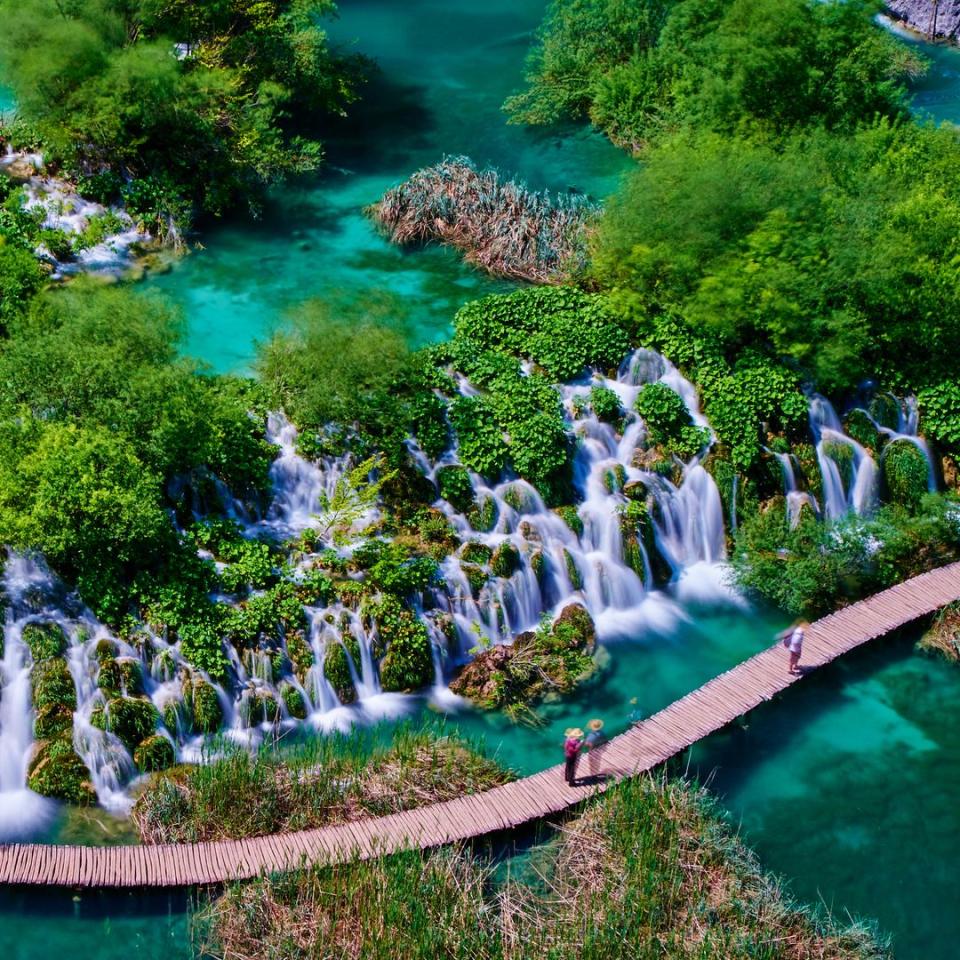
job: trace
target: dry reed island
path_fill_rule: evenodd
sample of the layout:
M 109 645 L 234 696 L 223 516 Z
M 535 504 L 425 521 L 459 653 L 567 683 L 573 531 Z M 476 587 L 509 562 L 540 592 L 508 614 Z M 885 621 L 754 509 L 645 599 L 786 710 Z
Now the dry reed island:
M 803 0 L 553 0 L 530 50 L 525 85 L 504 104 L 504 123 L 592 125 L 637 160 L 609 200 L 529 190 L 505 172 L 449 156 L 369 202 L 368 215 L 398 244 L 448 243 L 479 269 L 516 282 L 516 290 L 464 304 L 444 342 L 412 352 L 402 331 L 376 320 L 346 321 L 319 303 L 303 303 L 261 348 L 251 376 L 217 375 L 181 353 L 186 318 L 161 298 L 132 288 L 129 265 L 153 266 L 228 210 L 257 212 L 270 185 L 323 164 L 323 123 L 362 97 L 371 63 L 333 49 L 324 31 L 328 0 L 212 3 L 0 0 L 0 75 L 17 102 L 0 127 L 0 526 L 4 563 L 0 790 L 20 797 L 6 836 L 27 835 L 54 802 L 110 810 L 120 840 L 148 843 L 257 836 L 390 813 L 484 789 L 515 776 L 482 747 L 436 724 L 340 734 L 356 711 L 420 696 L 533 724 L 610 669 L 606 641 L 638 632 L 651 596 L 671 604 L 678 580 L 712 602 L 736 596 L 811 618 L 960 557 L 960 187 L 957 131 L 912 120 L 908 87 L 926 69 L 922 56 L 881 29 L 871 3 Z M 500 855 L 481 846 L 398 855 L 343 867 L 309 869 L 230 887 L 197 913 L 198 954 L 228 957 L 576 957 L 870 958 L 891 956 L 882 935 L 797 906 L 742 845 L 706 791 L 666 770 L 618 787 L 540 835 L 525 876 L 501 870 Z M 958 660 L 957 607 L 937 616 L 921 647 Z

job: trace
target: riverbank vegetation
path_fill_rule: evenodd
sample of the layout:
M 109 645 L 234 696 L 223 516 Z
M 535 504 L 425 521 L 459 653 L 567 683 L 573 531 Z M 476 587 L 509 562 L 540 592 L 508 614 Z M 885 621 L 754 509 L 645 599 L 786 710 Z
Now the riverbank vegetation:
M 684 782 L 645 779 L 621 785 L 562 828 L 556 838 L 532 850 L 528 876 L 506 875 L 481 854 L 462 849 L 407 853 L 343 866 L 311 869 L 232 886 L 201 915 L 197 935 L 212 956 L 417 958 L 464 955 L 479 960 L 550 957 L 641 958 L 684 958 L 719 956 L 733 960 L 761 957 L 818 958 L 822 960 L 880 960 L 891 955 L 866 927 L 856 924 L 842 925 L 793 903 L 776 878 L 762 872 L 753 854 L 741 844 L 706 793 Z
M 329 735 L 280 751 L 271 743 L 254 754 L 233 746 L 205 765 L 173 768 L 152 777 L 142 789 L 132 812 L 142 843 L 191 842 L 261 836 L 342 823 L 409 810 L 422 805 L 449 800 L 508 782 L 514 776 L 483 755 L 479 748 L 460 739 L 424 728 L 402 727 L 394 731 L 389 744 L 378 743 L 374 734 Z
M 242 202 L 256 208 L 263 187 L 286 175 L 316 168 L 323 155 L 315 118 L 343 112 L 356 96 L 360 62 L 332 51 L 321 23 L 336 12 L 331 0 L 254 3 L 241 0 L 200 6 L 175 2 L 100 3 L 88 0 L 66 4 L 42 0 L 30 4 L 7 2 L 0 5 L 2 82 L 13 90 L 21 123 L 14 147 L 43 147 L 49 167 L 65 170 L 83 195 L 100 202 L 121 200 L 129 212 L 159 234 L 185 228 L 195 216 L 220 215 Z

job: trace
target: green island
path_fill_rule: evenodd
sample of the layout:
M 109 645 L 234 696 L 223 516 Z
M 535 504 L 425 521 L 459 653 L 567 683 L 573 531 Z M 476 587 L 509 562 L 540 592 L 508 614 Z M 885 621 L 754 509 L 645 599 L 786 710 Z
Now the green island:
M 70 0 L 0 0 L 0 524 L 4 626 L 0 656 L 0 841 L 152 844 L 260 837 L 395 813 L 481 791 L 561 762 L 565 729 L 596 719 L 613 736 L 769 644 L 790 620 L 815 619 L 960 557 L 960 147 L 955 116 L 924 107 L 924 94 L 960 53 L 905 34 L 866 0 L 528 0 L 438 12 L 420 0 L 403 10 L 372 0 Z M 950 785 L 960 764 L 953 693 L 960 692 L 960 613 L 953 603 L 927 621 L 832 668 L 673 761 L 522 835 L 237 883 L 171 911 L 173 933 L 130 915 L 147 956 L 171 935 L 182 957 L 950 957 L 960 926 L 935 912 L 957 844 Z M 18 947 L 32 939 L 15 915 L 46 902 L 27 890 L 0 900 Z M 906 755 L 898 799 L 875 798 Z M 87 930 L 99 960 L 119 946 Z M 68 943 L 86 906 L 53 933 Z

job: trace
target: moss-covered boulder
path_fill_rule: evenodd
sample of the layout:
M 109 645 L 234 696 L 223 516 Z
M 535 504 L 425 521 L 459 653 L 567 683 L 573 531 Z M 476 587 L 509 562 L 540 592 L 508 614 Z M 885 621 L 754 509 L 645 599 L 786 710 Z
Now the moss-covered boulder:
M 61 736 L 36 743 L 28 768 L 28 787 L 38 794 L 78 805 L 88 805 L 94 803 L 96 798 L 88 768 L 76 753 L 70 737 Z
M 305 720 L 308 714 L 307 702 L 301 690 L 297 687 L 290 683 L 283 683 L 280 688 L 280 696 L 287 713 L 291 718 L 299 720 Z
M 614 425 L 619 425 L 624 413 L 619 397 L 616 392 L 606 387 L 596 386 L 591 389 L 590 396 L 590 405 L 598 420 Z
M 58 624 L 50 622 L 30 623 L 23 627 L 22 638 L 24 642 L 30 650 L 34 663 L 39 663 L 46 660 L 63 656 L 67 648 L 67 638 L 63 630 Z
M 115 658 L 117 654 L 117 646 L 114 641 L 108 638 L 102 638 L 96 643 L 94 654 L 96 659 L 101 662 L 107 659 Z
M 894 396 L 888 393 L 876 395 L 871 401 L 868 409 L 872 418 L 880 425 L 893 430 L 898 429 L 901 412 L 900 403 Z
M 844 489 L 849 490 L 854 478 L 854 468 L 856 456 L 855 450 L 851 444 L 837 440 L 823 442 L 822 448 L 824 455 L 832 461 L 837 467 Z
M 572 554 L 564 548 L 563 552 L 564 562 L 569 581 L 574 590 L 579 590 L 583 588 L 583 578 L 581 573 Z
M 385 596 L 374 602 L 368 603 L 364 614 L 375 622 L 378 636 L 386 652 L 380 664 L 381 687 L 386 691 L 404 692 L 422 689 L 434 680 L 433 656 L 429 636 L 425 625 L 412 610 L 393 597 Z
M 176 760 L 175 747 L 169 738 L 161 734 L 154 734 L 141 742 L 134 751 L 134 760 L 137 767 L 142 773 L 148 773 L 161 771 L 173 766 Z
M 467 520 L 473 529 L 480 532 L 490 532 L 495 528 L 498 517 L 496 502 L 492 497 L 486 495 L 479 498 L 474 507 L 467 512 Z
M 860 408 L 854 408 L 844 418 L 843 424 L 846 434 L 863 446 L 873 452 L 879 452 L 883 445 L 884 437 L 866 411 Z
M 114 734 L 131 752 L 140 743 L 155 732 L 160 719 L 159 712 L 149 699 L 132 697 L 114 697 L 104 706 L 96 706 L 91 714 L 91 723 L 97 728 Z
M 886 446 L 882 460 L 882 469 L 886 499 L 910 507 L 915 506 L 928 490 L 929 467 L 926 458 L 917 445 L 908 440 L 895 440 Z
M 954 663 L 960 663 L 960 602 L 954 602 L 941 610 L 935 617 L 930 627 L 924 634 L 917 644 L 917 649 L 921 652 L 940 657 Z
M 504 541 L 494 551 L 491 558 L 491 569 L 495 577 L 508 578 L 520 567 L 520 554 L 518 548 L 508 541 Z
M 43 661 L 35 665 L 31 674 L 33 707 L 38 711 L 48 705 L 63 706 L 72 711 L 76 709 L 77 703 L 75 686 L 66 661 L 60 658 L 56 658 Z
M 324 675 L 333 688 L 342 703 L 352 703 L 357 698 L 350 667 L 347 647 L 342 643 L 334 641 L 329 641 L 324 656 Z M 355 638 L 348 636 L 344 642 L 350 647 L 349 655 L 354 658 L 354 664 L 358 664 L 359 656 L 359 648 Z
M 440 496 L 447 501 L 459 512 L 465 513 L 475 506 L 474 493 L 469 471 L 465 467 L 457 465 L 449 465 L 440 468 L 436 475 Z
M 34 722 L 34 733 L 37 740 L 45 740 L 71 734 L 73 725 L 73 709 L 63 704 L 48 703 L 36 710 Z
M 568 604 L 551 626 L 520 634 L 511 645 L 495 645 L 483 651 L 469 664 L 465 666 L 451 684 L 451 690 L 485 709 L 504 709 L 513 716 L 521 716 L 523 711 L 542 699 L 569 692 L 594 673 L 597 664 L 593 657 L 595 646 L 595 631 L 592 619 L 584 607 L 578 604 Z
M 467 541 L 460 550 L 460 557 L 464 562 L 477 565 L 484 565 L 489 563 L 493 552 L 491 547 L 477 541 Z
M 569 528 L 578 538 L 582 536 L 584 531 L 583 521 L 578 512 L 576 507 L 567 505 L 555 508 L 554 512 L 560 517 Z
M 806 489 L 818 502 L 822 502 L 822 476 L 816 449 L 811 443 L 798 443 L 793 445 L 792 450 L 794 458 L 800 469 L 800 476 Z
M 109 700 L 122 695 L 122 683 L 119 665 L 115 658 L 106 658 L 101 660 L 97 676 L 97 686 Z
M 266 687 L 256 686 L 244 691 L 240 703 L 240 714 L 244 725 L 251 727 L 266 723 L 274 723 L 280 716 L 279 704 L 273 691 Z
M 217 732 L 223 723 L 223 712 L 215 688 L 208 682 L 199 677 L 194 677 L 184 685 L 184 701 L 193 731 L 200 734 L 209 734 Z

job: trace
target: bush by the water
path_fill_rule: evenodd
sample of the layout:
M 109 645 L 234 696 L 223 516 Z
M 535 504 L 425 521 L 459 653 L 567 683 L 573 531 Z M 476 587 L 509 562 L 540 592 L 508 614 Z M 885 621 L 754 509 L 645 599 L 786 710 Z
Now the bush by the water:
M 468 158 L 449 158 L 434 166 L 417 171 L 408 181 L 388 191 L 369 211 L 395 243 L 421 244 L 435 240 L 463 251 L 468 261 L 498 276 L 543 283 L 555 283 L 585 267 L 585 230 L 599 208 L 578 195 L 556 196 L 532 191 L 521 184 L 505 180 L 494 170 L 479 171 Z
M 268 746 L 253 754 L 233 747 L 204 766 L 173 768 L 150 779 L 139 796 L 132 812 L 144 843 L 187 842 L 266 835 L 384 815 L 486 789 L 511 779 L 511 774 L 458 738 L 422 729 L 400 728 L 386 746 L 375 732 L 321 737 L 281 753 Z
M 530 850 L 534 866 L 529 879 L 498 877 L 490 861 L 463 848 L 401 854 L 332 867 L 320 867 L 235 885 L 205 910 L 208 951 L 217 956 L 363 958 L 371 960 L 434 960 L 438 957 L 468 957 L 472 960 L 573 960 L 587 956 L 596 960 L 691 960 L 695 958 L 813 960 L 889 960 L 890 952 L 867 926 L 850 921 L 841 923 L 791 901 L 776 877 L 763 873 L 753 853 L 744 847 L 705 792 L 685 783 L 641 779 L 617 787 L 547 842 Z

